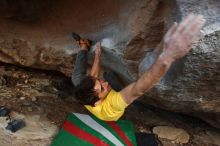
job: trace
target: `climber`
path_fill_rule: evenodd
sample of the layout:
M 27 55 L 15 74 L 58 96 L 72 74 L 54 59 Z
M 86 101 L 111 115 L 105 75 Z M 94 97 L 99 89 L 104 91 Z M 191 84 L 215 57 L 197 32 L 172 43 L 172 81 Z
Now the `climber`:
M 100 78 L 100 66 L 101 44 L 98 42 L 96 45 L 95 56 L 91 71 L 89 75 L 86 75 L 87 65 L 87 54 L 91 45 L 90 41 L 82 39 L 78 40 L 81 49 L 77 55 L 75 66 L 73 71 L 72 80 L 73 83 L 76 87 L 76 98 L 93 114 L 97 117 L 102 120 L 109 121 L 115 121 L 119 119 L 123 114 L 126 107 L 141 96 L 147 91 L 154 86 L 167 71 L 173 62 L 178 59 L 186 55 L 190 51 L 192 47 L 192 43 L 196 42 L 201 38 L 200 31 L 203 26 L 205 22 L 202 15 L 198 15 L 190 14 L 179 24 L 175 23 L 173 25 L 168 31 L 164 37 L 163 44 L 163 49 L 161 53 L 153 65 L 140 76 L 138 80 L 130 84 L 124 88 L 117 92 L 110 86 L 108 82 Z

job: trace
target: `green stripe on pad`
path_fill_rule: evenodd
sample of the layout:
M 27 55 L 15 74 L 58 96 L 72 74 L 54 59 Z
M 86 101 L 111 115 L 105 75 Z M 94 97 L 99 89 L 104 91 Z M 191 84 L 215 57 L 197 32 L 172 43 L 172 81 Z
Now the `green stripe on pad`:
M 118 126 L 122 129 L 123 132 L 124 130 L 125 135 L 128 137 L 134 146 L 137 146 L 136 141 L 136 137 L 135 137 L 133 124 L 129 121 L 121 120 L 119 120 L 116 122 Z
M 93 146 L 93 145 L 73 135 L 62 129 L 61 129 L 59 133 L 54 140 L 51 145 L 52 146 Z

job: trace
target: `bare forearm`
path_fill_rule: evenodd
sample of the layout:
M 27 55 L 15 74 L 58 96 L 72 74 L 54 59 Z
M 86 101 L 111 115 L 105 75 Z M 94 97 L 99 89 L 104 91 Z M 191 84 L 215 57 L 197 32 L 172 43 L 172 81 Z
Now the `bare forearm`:
M 165 58 L 164 58 L 162 54 L 157 60 L 151 67 L 149 70 L 145 71 L 143 75 L 137 80 L 136 85 L 135 87 L 137 91 L 139 91 L 141 95 L 144 94 L 144 93 L 155 85 L 167 71 L 169 68 L 172 62 L 172 61 Z
M 122 95 L 125 99 L 125 101 L 129 104 L 139 97 L 143 95 L 144 93 L 155 85 L 167 71 L 172 63 L 174 61 L 170 60 L 166 59 L 168 58 L 163 57 L 163 55 L 160 55 L 156 62 L 151 66 L 151 68 L 144 72 L 144 73 L 137 81 L 132 83 L 126 87 L 126 88 L 121 91 Z
M 100 69 L 100 56 L 96 55 L 93 63 L 90 75 L 96 78 L 99 77 Z

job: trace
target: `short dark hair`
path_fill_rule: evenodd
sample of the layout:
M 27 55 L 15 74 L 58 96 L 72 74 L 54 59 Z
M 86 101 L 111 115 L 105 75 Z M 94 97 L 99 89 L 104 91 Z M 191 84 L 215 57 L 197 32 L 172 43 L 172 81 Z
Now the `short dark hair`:
M 94 106 L 95 102 L 99 100 L 99 97 L 95 95 L 94 87 L 95 85 L 95 80 L 94 78 L 90 76 L 86 76 L 80 83 L 80 84 L 76 86 L 75 91 L 75 95 L 77 99 L 81 104 L 85 105 L 89 105 Z

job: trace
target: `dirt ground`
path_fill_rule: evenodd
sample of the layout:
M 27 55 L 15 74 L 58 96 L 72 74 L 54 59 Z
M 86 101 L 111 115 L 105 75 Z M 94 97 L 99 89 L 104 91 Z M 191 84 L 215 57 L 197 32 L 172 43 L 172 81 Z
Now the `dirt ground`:
M 71 79 L 66 77 L 62 74 L 57 72 L 51 71 L 45 71 L 14 66 L 15 65 L 11 65 L 0 63 L 0 106 L 4 106 L 18 113 L 25 115 L 40 115 L 44 116 L 49 119 L 50 122 L 60 127 L 63 122 L 68 114 L 72 112 L 87 113 L 87 112 L 83 106 L 77 103 L 77 102 L 74 98 L 74 93 L 73 95 L 74 88 L 71 82 Z M 160 145 L 169 146 L 177 146 L 181 145 L 194 146 L 215 146 L 219 144 L 214 140 L 219 138 L 217 133 L 217 137 L 214 137 L 212 133 L 211 135 L 214 139 L 210 138 L 210 134 L 206 134 L 209 132 L 213 133 L 214 129 L 206 124 L 199 120 L 175 114 L 170 113 L 166 111 L 155 109 L 151 106 L 147 107 L 142 106 L 140 103 L 134 103 L 127 109 L 126 114 L 122 117 L 131 121 L 134 123 L 136 133 L 137 132 L 141 132 L 152 133 L 152 128 L 156 126 L 163 125 L 167 125 L 185 129 L 190 135 L 190 141 L 186 144 L 177 144 L 172 142 L 171 140 L 158 138 L 158 141 L 160 141 Z
M 69 80 L 63 81 L 64 76 L 58 73 L 53 73 L 52 77 L 50 72 L 44 72 L 33 70 L 28 70 L 23 69 L 13 66 L 7 66 L 1 65 L 0 68 L 1 82 L 0 80 L 1 85 L 0 90 L 1 90 L 0 97 L 0 102 L 2 106 L 5 106 L 13 110 L 23 114 L 45 114 L 54 124 L 60 125 L 64 120 L 67 114 L 73 111 L 80 111 L 84 108 L 74 102 L 71 102 L 73 98 L 71 93 L 69 89 L 73 88 Z M 60 92 L 59 88 L 64 90 Z M 65 92 L 66 89 L 69 92 Z

